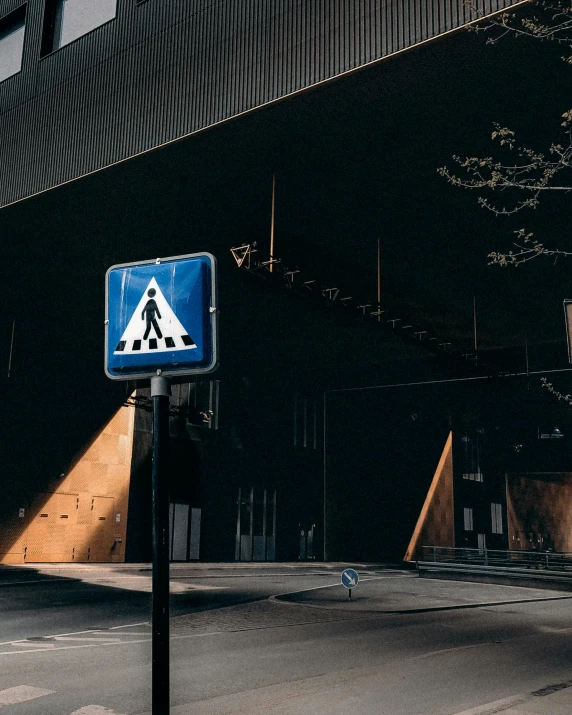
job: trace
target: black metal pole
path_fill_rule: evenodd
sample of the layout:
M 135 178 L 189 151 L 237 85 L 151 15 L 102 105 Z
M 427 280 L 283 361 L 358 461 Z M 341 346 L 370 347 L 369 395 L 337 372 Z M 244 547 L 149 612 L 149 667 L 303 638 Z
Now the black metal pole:
M 169 677 L 170 671 L 169 630 L 169 501 L 167 464 L 169 452 L 169 406 L 170 386 L 169 379 L 162 377 L 152 377 L 151 382 L 151 395 L 153 403 L 153 451 L 152 474 L 152 537 L 153 559 L 152 600 L 152 715 L 170 715 L 170 688 Z

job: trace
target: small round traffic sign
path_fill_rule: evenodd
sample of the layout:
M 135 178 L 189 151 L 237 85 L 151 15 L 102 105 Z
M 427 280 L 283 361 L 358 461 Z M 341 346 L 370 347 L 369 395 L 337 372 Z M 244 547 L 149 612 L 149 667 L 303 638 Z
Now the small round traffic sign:
M 359 579 L 357 572 L 353 568 L 348 568 L 343 571 L 341 578 L 341 582 L 343 586 L 349 589 L 355 588 L 357 586 Z

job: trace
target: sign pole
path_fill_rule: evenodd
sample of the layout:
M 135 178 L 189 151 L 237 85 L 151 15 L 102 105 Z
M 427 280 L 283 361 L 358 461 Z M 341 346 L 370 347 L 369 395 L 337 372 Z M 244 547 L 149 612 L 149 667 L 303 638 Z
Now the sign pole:
M 153 560 L 152 583 L 152 715 L 170 715 L 170 686 L 169 611 L 169 501 L 167 464 L 169 452 L 169 418 L 170 382 L 168 378 L 160 376 L 151 377 L 151 394 L 153 405 L 153 451 L 152 474 L 152 538 Z
M 152 520 L 152 715 L 170 715 L 169 577 L 169 493 L 168 486 L 170 377 L 212 373 L 218 367 L 218 331 L 216 277 L 216 258 L 209 253 L 202 252 L 113 265 L 106 271 L 105 312 L 105 373 L 112 380 L 150 380 L 153 409 Z

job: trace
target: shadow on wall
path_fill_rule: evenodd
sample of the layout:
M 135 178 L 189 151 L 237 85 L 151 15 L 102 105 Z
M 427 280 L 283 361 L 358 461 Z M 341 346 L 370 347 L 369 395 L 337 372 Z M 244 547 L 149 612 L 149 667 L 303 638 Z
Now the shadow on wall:
M 124 561 L 124 556 L 135 408 L 123 406 L 112 417 L 78 458 L 68 472 L 47 486 L 46 491 L 39 492 L 26 504 L 14 505 L 0 523 L 0 563 L 10 564 L 44 562 L 98 562 Z

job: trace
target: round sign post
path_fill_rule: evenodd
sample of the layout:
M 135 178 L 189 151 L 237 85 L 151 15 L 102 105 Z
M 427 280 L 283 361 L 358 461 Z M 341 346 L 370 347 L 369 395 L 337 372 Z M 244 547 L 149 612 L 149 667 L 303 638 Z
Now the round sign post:
M 358 583 L 359 579 L 358 573 L 354 569 L 350 568 L 346 568 L 342 573 L 341 578 L 341 582 L 344 587 L 348 589 L 348 595 L 351 602 L 351 597 L 352 589 L 356 587 Z
M 169 507 L 168 478 L 170 386 L 171 377 L 211 373 L 218 365 L 218 326 L 216 298 L 216 260 L 209 252 L 184 255 L 115 265 L 108 270 L 106 277 L 105 372 L 112 380 L 141 380 L 150 378 L 153 410 L 152 511 L 152 655 L 151 694 L 153 715 L 167 715 L 170 711 L 169 571 Z

